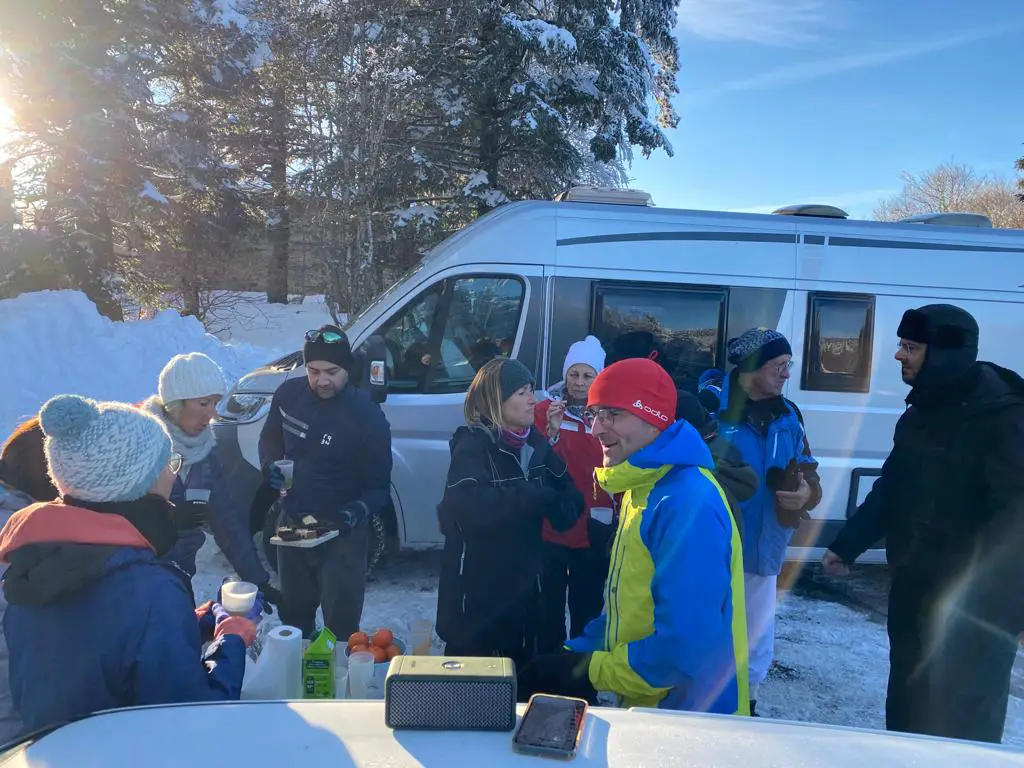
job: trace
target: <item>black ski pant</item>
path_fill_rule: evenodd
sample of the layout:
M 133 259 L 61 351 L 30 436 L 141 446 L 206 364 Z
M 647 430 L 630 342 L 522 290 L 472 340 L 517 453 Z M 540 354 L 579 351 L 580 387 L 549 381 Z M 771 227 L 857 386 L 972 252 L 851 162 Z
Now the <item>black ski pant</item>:
M 953 598 L 925 594 L 912 582 L 895 576 L 889 598 L 888 631 L 890 643 L 890 668 L 886 704 L 886 730 L 995 743 L 1001 743 L 1006 716 L 1012 671 L 1018 642 L 1013 634 L 980 620 L 967 609 L 951 609 L 947 601 Z
M 322 606 L 325 624 L 343 644 L 353 632 L 358 631 L 365 597 L 369 527 L 365 521 L 345 536 L 340 536 L 311 549 L 276 546 L 283 603 L 279 608 L 282 623 L 297 627 L 307 639 L 314 631 L 317 606 Z
M 538 637 L 538 651 L 543 654 L 559 651 L 567 639 L 565 613 L 568 604 L 570 623 L 569 637 L 579 637 L 588 623 L 599 616 L 604 606 L 604 591 L 609 565 L 607 530 L 612 527 L 590 522 L 590 547 L 574 549 L 547 542 L 545 567 L 541 582 L 541 616 Z

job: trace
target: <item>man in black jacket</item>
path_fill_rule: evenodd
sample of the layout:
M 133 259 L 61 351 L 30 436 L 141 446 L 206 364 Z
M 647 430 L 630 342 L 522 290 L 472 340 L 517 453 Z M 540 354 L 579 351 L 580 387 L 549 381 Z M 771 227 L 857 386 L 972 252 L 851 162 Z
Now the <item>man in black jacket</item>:
M 886 723 L 889 730 L 999 743 L 1002 737 L 1018 634 L 1024 627 L 1024 381 L 1015 372 L 977 360 L 979 328 L 971 314 L 953 305 L 928 305 L 905 313 L 897 331 L 900 340 L 895 359 L 901 363 L 903 380 L 911 386 L 907 409 L 896 425 L 893 448 L 871 492 L 823 557 L 825 572 L 841 576 L 859 555 L 884 536 L 892 580 L 889 601 L 890 672 L 886 705 Z
M 278 565 L 284 604 L 279 608 L 282 622 L 298 627 L 307 636 L 313 632 L 317 605 L 322 605 L 325 624 L 341 640 L 359 629 L 365 590 L 369 518 L 383 508 L 389 499 L 392 462 L 390 427 L 381 409 L 366 392 L 348 383 L 354 357 L 347 336 L 333 325 L 307 332 L 304 353 L 307 378 L 286 380 L 276 392 L 259 441 L 259 455 L 269 486 L 279 489 L 285 480 L 273 462 L 286 458 L 294 461 L 294 484 L 283 499 L 284 520 L 296 527 L 316 526 L 337 529 L 341 535 L 314 548 L 278 547 Z

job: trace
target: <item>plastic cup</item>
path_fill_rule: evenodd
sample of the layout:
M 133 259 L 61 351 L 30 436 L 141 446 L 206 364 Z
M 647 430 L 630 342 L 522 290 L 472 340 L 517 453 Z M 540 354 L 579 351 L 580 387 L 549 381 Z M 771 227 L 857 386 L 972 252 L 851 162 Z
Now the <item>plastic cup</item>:
M 344 699 L 348 698 L 348 688 L 349 670 L 348 666 L 337 664 L 335 668 L 335 699 Z
M 348 667 L 348 680 L 351 699 L 365 699 L 370 698 L 369 694 L 373 680 L 375 659 L 372 653 L 360 651 L 349 654 Z
M 252 583 L 241 581 L 231 581 L 223 584 L 221 588 L 221 604 L 227 612 L 233 615 L 245 615 L 251 611 L 254 606 L 258 591 L 258 587 Z
M 410 645 L 412 649 L 412 655 L 421 656 L 426 656 L 430 654 L 433 638 L 433 620 L 425 618 L 419 618 L 411 621 L 410 626 Z
M 294 460 L 279 460 L 274 462 L 274 465 L 280 469 L 284 478 L 284 484 L 281 489 L 287 491 L 292 487 L 294 478 Z

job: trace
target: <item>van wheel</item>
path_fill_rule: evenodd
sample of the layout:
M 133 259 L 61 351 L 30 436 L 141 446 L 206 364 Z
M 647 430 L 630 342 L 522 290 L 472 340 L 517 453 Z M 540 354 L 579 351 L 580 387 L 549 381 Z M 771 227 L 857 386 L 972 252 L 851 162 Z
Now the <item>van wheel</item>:
M 377 569 L 385 565 L 389 557 L 397 548 L 397 523 L 390 501 L 383 509 L 373 514 L 370 520 L 369 545 L 367 560 L 367 573 L 369 577 Z

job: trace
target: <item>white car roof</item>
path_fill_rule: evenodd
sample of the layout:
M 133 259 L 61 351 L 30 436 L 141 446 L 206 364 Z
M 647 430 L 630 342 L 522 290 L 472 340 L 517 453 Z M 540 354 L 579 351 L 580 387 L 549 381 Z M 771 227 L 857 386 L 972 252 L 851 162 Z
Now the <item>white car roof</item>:
M 281 768 L 298 764 L 334 768 L 399 768 L 405 766 L 470 766 L 542 766 L 538 758 L 518 755 L 511 748 L 511 733 L 394 731 L 385 726 L 383 701 L 298 701 L 294 702 L 248 702 L 140 708 L 103 713 L 60 727 L 2 761 L 4 766 L 30 766 L 52 768 L 100 766 L 113 768 L 227 764 L 255 768 Z M 1024 754 L 1005 748 L 911 736 L 769 720 L 640 710 L 593 708 L 590 713 L 574 766 L 687 766 L 691 768 L 798 768 L 821 765 L 830 768 L 872 768 L 876 766 L 904 766 L 953 767 L 1024 766 Z

